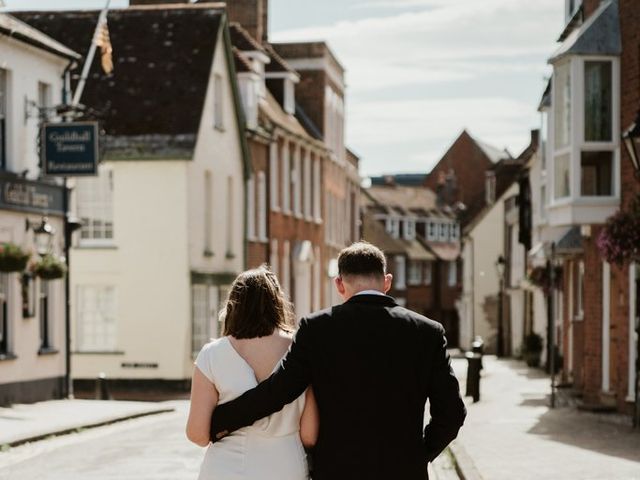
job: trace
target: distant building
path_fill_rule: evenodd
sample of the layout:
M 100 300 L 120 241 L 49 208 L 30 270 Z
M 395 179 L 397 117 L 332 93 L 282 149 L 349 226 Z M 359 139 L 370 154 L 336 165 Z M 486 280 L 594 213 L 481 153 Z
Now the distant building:
M 10 15 L 0 13 L 0 49 L 2 56 L 0 63 L 0 244 L 12 243 L 32 253 L 31 262 L 38 259 L 32 227 L 24 228 L 27 221 L 38 225 L 46 218 L 54 230 L 51 253 L 61 257 L 64 247 L 64 188 L 53 179 L 43 177 L 38 151 L 38 138 L 41 122 L 58 120 L 55 107 L 64 103 L 64 80 L 81 59 L 79 54 Z M 0 273 L 0 404 L 33 402 L 62 397 L 67 393 L 66 379 L 69 372 L 66 361 L 67 339 L 65 332 L 65 294 L 63 280 L 47 281 L 34 276 L 27 267 L 25 271 Z
M 475 217 L 487 204 L 486 198 L 496 192 L 485 192 L 485 187 L 491 188 L 492 185 L 485 182 L 485 174 L 493 165 L 502 160 L 510 159 L 511 155 L 505 150 L 501 150 L 476 139 L 464 130 L 453 143 L 427 176 L 424 185 L 437 193 L 439 207 L 448 206 L 454 208 L 461 203 L 465 207 L 464 211 L 460 216 L 463 226 L 472 221 Z
M 72 296 L 73 374 L 76 379 L 92 380 L 101 372 L 125 385 L 186 387 L 192 374 L 194 356 L 209 339 L 221 335 L 218 311 L 234 278 L 246 265 L 245 222 L 245 180 L 250 174 L 249 153 L 245 139 L 242 106 L 236 83 L 233 52 L 225 13 L 218 4 L 143 5 L 109 11 L 108 21 L 115 66 L 112 75 L 103 74 L 98 58 L 93 64 L 82 102 L 98 117 L 105 132 L 103 141 L 104 157 L 97 177 L 76 180 L 73 198 L 74 211 L 84 224 L 72 251 Z M 89 46 L 99 11 L 23 12 L 19 16 L 56 38 L 63 38 L 74 48 L 83 50 Z
M 249 181 L 247 234 L 249 239 L 249 267 L 265 262 L 271 265 L 293 302 L 298 317 L 320 308 L 339 303 L 332 278 L 337 274 L 337 255 L 340 249 L 359 239 L 359 212 L 360 178 L 358 172 L 358 157 L 346 148 L 344 138 L 344 69 L 324 42 L 277 44 L 268 43 L 268 6 L 266 1 L 248 0 L 229 2 L 227 11 L 233 23 L 231 31 L 236 57 L 236 64 L 245 113 L 248 139 L 252 155 L 252 176 Z
M 385 185 L 374 185 L 362 192 L 362 238 L 378 246 L 386 253 L 389 272 L 393 274 L 394 279 L 390 293 L 399 304 L 440 322 L 446 329 L 449 346 L 459 345 L 459 325 L 455 302 L 460 292 L 460 224 L 452 213 L 436 208 L 436 195 L 426 187 L 409 187 L 389 183 Z

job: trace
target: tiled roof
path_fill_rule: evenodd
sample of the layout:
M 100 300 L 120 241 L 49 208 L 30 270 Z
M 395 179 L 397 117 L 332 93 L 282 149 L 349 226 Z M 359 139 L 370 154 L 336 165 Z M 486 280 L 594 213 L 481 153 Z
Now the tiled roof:
M 408 209 L 418 208 L 428 210 L 435 208 L 436 202 L 436 196 L 431 190 L 425 187 L 389 186 L 381 186 L 373 185 L 366 190 L 379 204 L 395 208 Z
M 598 8 L 581 26 L 570 33 L 549 60 L 551 64 L 568 55 L 620 55 L 622 51 L 618 5 L 617 0 L 608 0 L 602 2 Z
M 267 53 L 271 59 L 271 62 L 265 66 L 266 71 L 271 73 L 278 72 L 289 73 L 293 74 L 298 77 L 299 75 L 276 51 L 270 44 L 266 43 L 264 47 Z
M 82 56 L 74 51 L 40 31 L 24 23 L 13 16 L 4 13 L 0 13 L 0 34 L 15 38 L 21 41 L 50 52 L 62 57 L 74 60 L 79 60 Z
M 157 156 L 163 157 L 162 146 L 168 143 L 177 147 L 171 153 L 179 158 L 191 158 L 200 123 L 206 93 L 209 83 L 212 64 L 223 13 L 218 4 L 184 5 L 175 6 L 143 7 L 110 10 L 108 17 L 108 26 L 113 47 L 114 71 L 110 76 L 103 73 L 98 54 L 93 62 L 81 103 L 103 114 L 100 119 L 108 137 L 118 137 L 121 144 L 123 137 L 130 139 L 134 146 L 128 144 L 127 149 L 146 148 L 152 153 L 157 146 Z M 60 39 L 73 48 L 84 51 L 89 46 L 100 11 L 20 12 L 17 16 L 56 39 Z
M 260 112 L 270 121 L 284 129 L 294 134 L 311 140 L 313 139 L 295 117 L 285 112 L 278 102 L 267 89 L 266 98 L 259 101 Z
M 243 51 L 259 51 L 266 54 L 267 53 L 263 46 L 251 36 L 249 32 L 244 29 L 240 24 L 236 22 L 229 23 L 230 36 L 232 45 Z

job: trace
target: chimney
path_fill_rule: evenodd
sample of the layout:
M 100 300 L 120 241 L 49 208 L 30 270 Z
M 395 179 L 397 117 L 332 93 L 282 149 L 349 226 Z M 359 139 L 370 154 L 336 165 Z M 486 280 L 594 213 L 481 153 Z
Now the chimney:
M 248 31 L 252 37 L 261 43 L 268 41 L 268 0 L 226 0 L 229 21 L 240 23 L 244 29 Z

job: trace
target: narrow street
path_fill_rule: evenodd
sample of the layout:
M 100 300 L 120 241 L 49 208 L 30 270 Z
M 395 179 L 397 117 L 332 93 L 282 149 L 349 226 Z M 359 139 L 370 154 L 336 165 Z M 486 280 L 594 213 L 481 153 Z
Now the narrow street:
M 175 412 L 150 416 L 33 443 L 14 448 L 0 454 L 0 480 L 99 480 L 108 479 L 131 480 L 152 479 L 191 480 L 196 478 L 204 450 L 188 442 L 183 431 L 189 404 L 185 401 L 169 402 L 176 408 Z
M 175 412 L 154 415 L 96 428 L 69 435 L 65 435 L 23 445 L 0 453 L 0 480 L 110 480 L 116 478 L 120 480 L 164 479 L 169 480 L 196 480 L 204 450 L 188 442 L 184 434 L 184 428 L 188 411 L 188 400 L 164 402 L 175 408 Z M 451 458 L 444 453 L 430 468 L 431 480 L 458 480 Z

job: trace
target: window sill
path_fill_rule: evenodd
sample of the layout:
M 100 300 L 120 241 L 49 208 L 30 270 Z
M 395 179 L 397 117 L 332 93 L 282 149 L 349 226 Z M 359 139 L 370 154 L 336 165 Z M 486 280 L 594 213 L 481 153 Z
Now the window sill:
M 268 237 L 264 236 L 265 237 L 261 237 L 255 241 L 262 243 L 267 244 L 269 243 L 269 241 Z
M 225 255 L 225 258 L 229 260 L 235 259 L 236 257 L 236 255 L 235 254 L 231 252 L 227 252 Z
M 74 355 L 123 355 L 126 353 L 123 351 L 75 351 L 71 352 Z
M 5 352 L 7 353 L 0 353 L 0 361 L 5 361 L 14 360 L 18 358 L 14 353 L 10 352 Z
M 280 207 L 275 206 L 271 206 L 271 212 L 280 213 L 281 211 Z
M 44 348 L 40 348 L 38 351 L 38 355 L 54 355 L 59 353 L 59 350 L 51 347 L 48 347 Z
M 319 225 L 321 225 L 323 222 L 322 218 L 320 218 L 316 217 L 315 219 L 315 223 Z
M 82 245 L 84 244 L 80 244 L 73 247 L 73 248 L 77 250 L 117 250 L 118 248 L 116 245 L 112 244 L 104 244 L 102 245 L 98 244 L 90 244 Z
M 203 253 L 203 256 L 207 258 L 210 258 L 214 256 L 214 252 L 210 250 L 206 249 Z

